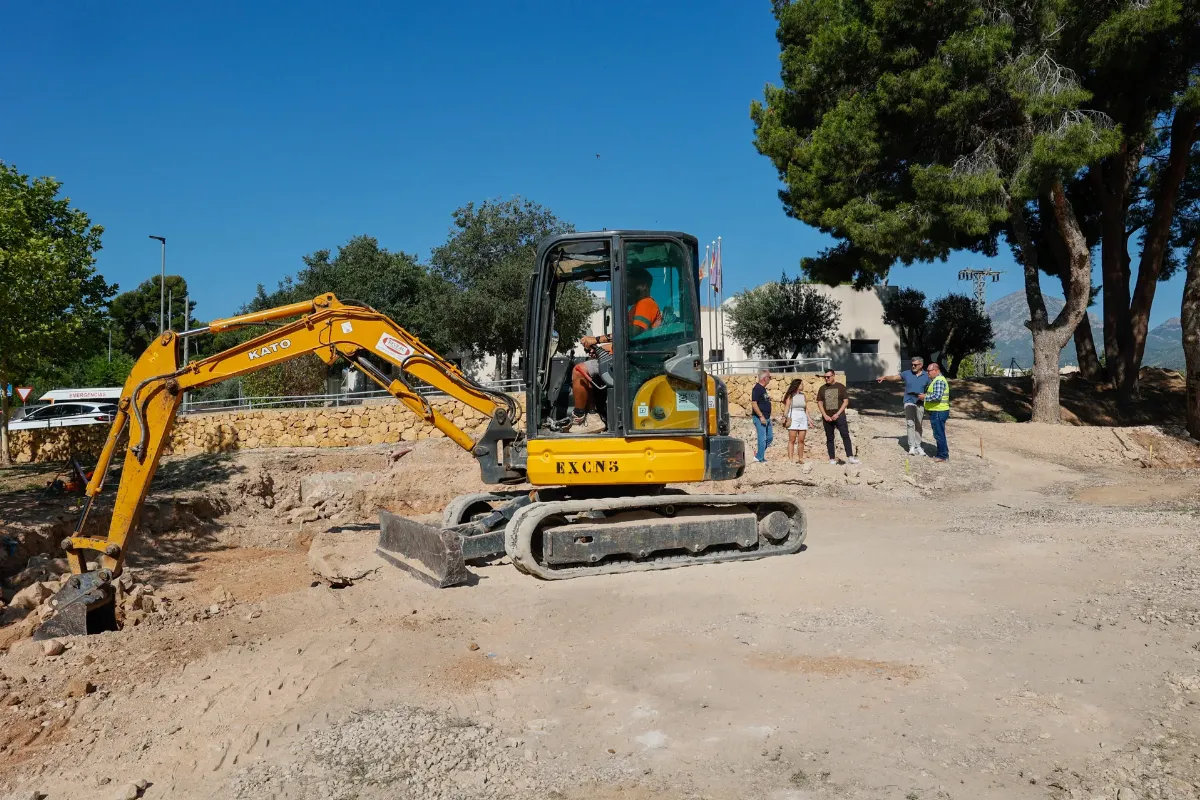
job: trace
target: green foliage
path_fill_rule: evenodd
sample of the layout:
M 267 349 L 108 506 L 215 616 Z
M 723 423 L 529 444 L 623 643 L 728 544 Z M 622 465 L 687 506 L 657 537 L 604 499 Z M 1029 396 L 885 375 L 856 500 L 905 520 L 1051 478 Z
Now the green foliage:
M 961 294 L 949 294 L 928 304 L 923 292 L 913 289 L 902 289 L 885 299 L 883 322 L 897 328 L 905 351 L 911 356 L 919 355 L 928 362 L 936 355 L 941 362 L 949 377 L 958 377 L 960 365 L 965 366 L 965 359 L 973 354 L 989 351 L 995 344 L 991 320 L 978 306 L 973 299 Z
M 306 354 L 258 371 L 247 374 L 242 379 L 242 394 L 247 397 L 280 397 L 324 394 L 326 390 L 326 382 L 328 371 L 326 364 L 314 355 Z
M 534 269 L 537 243 L 548 235 L 574 230 L 537 203 L 518 197 L 505 201 L 487 200 L 477 206 L 472 202 L 454 212 L 454 221 L 446 243 L 434 249 L 430 259 L 434 272 L 458 290 L 444 297 L 447 334 L 460 349 L 478 354 L 491 353 L 507 359 L 523 345 L 525 320 L 528 310 L 528 284 Z M 563 342 L 572 342 L 585 333 L 593 301 L 583 286 L 566 286 L 556 305 L 556 326 Z
M 961 358 L 957 370 L 957 378 L 993 377 L 1004 375 L 1004 367 L 1000 362 L 995 351 L 969 354 Z
M 71 208 L 69 198 L 57 199 L 61 184 L 51 178 L 30 179 L 11 166 L 0 161 L 0 385 L 8 384 L 89 350 L 99 337 L 108 300 L 116 291 L 94 270 L 95 254 L 101 247 L 102 228 L 93 224 L 85 212 Z M 0 404 L 0 431 L 7 437 L 7 400 Z M 9 458 L 7 447 L 0 447 L 0 459 L 7 465 Z
M 99 353 L 65 362 L 62 366 L 46 364 L 46 370 L 24 378 L 27 383 L 35 387 L 35 397 L 53 389 L 115 387 L 123 386 L 134 366 L 136 359 L 125 353 L 114 349 L 111 362 L 106 353 Z
M 962 358 L 971 354 L 990 351 L 995 345 L 991 319 L 971 298 L 960 294 L 949 294 L 936 300 L 931 304 L 928 327 L 928 340 L 937 350 L 949 377 L 957 378 Z
M 166 309 L 160 302 L 160 275 L 155 275 L 131 290 L 117 295 L 111 302 L 109 314 L 111 321 L 114 347 L 137 359 L 159 334 L 160 307 Z M 188 287 L 185 278 L 175 275 L 168 275 L 163 283 L 164 294 L 161 301 L 171 305 L 169 319 L 164 316 L 165 327 L 178 331 L 183 330 L 183 310 L 184 298 L 188 297 Z M 191 316 L 187 327 L 197 327 L 200 323 Z M 195 301 L 189 301 L 189 313 L 195 309 Z
M 883 322 L 897 329 L 903 349 L 909 356 L 918 355 L 928 360 L 931 349 L 928 343 L 928 329 L 929 311 L 924 293 L 918 290 L 909 288 L 901 288 L 896 293 L 888 295 L 883 302 L 884 311 Z
M 305 267 L 293 277 L 284 278 L 276 291 L 267 294 L 260 285 L 257 296 L 246 306 L 245 311 L 256 311 L 310 299 L 322 293 L 331 292 L 344 301 L 354 300 L 364 303 L 389 316 L 399 325 L 413 333 L 436 352 L 447 352 L 452 344 L 447 335 L 442 309 L 451 287 L 420 264 L 414 256 L 403 252 L 392 252 L 380 247 L 376 239 L 369 236 L 355 236 L 333 254 L 328 250 L 321 250 L 303 257 Z
M 783 86 L 766 88 L 765 101 L 751 104 L 757 149 L 774 162 L 784 186 L 779 195 L 788 214 L 832 235 L 839 243 L 801 266 L 815 279 L 870 284 L 885 276 L 894 262 L 943 260 L 955 249 L 994 255 L 1012 203 L 1033 200 L 1053 181 L 1063 181 L 1115 149 L 1120 137 L 1108 118 L 1089 108 L 1089 92 L 1051 57 L 1064 4 L 1055 0 L 979 3 L 972 0 L 865 0 L 851 4 L 837 0 L 801 0 L 776 6 Z
M 760 352 L 773 359 L 793 358 L 814 352 L 817 346 L 833 336 L 840 321 L 840 303 L 804 281 L 782 275 L 779 281 L 765 284 L 738 294 L 726 313 L 730 322 L 730 335 L 749 353 Z

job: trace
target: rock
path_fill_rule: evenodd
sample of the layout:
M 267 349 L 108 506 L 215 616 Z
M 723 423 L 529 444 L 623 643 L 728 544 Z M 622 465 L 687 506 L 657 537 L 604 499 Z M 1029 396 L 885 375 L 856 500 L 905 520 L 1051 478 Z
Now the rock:
M 71 698 L 82 698 L 96 691 L 96 686 L 84 678 L 76 677 L 68 681 L 66 688 L 66 697 Z
M 471 641 L 468 645 L 468 650 L 473 651 L 478 651 L 481 647 L 476 643 Z
M 217 585 L 211 593 L 209 598 L 211 603 L 219 605 L 230 603 L 234 600 L 233 596 L 221 585 Z
M 1133 789 L 1128 787 L 1119 788 L 1117 795 L 1117 800 L 1139 800 L 1139 794 Z
M 311 569 L 318 577 L 335 586 L 346 586 L 372 575 L 379 569 L 381 562 L 375 551 L 379 535 L 378 530 L 337 530 L 318 533 L 313 539 L 308 552 L 308 562 Z
M 147 614 L 155 612 L 159 606 L 159 601 L 151 595 L 147 594 L 142 596 L 141 601 L 141 610 L 147 613 Z
M 47 795 L 37 790 L 22 790 L 7 796 L 7 800 L 42 800 L 47 797 Z
M 110 797 L 114 800 L 137 800 L 141 791 L 136 783 L 126 783 L 118 788 Z
M 32 610 L 52 596 L 51 590 L 42 582 L 36 582 L 18 592 L 9 604 L 13 607 L 28 610 Z
M 128 627 L 134 627 L 142 623 L 145 619 L 145 612 L 138 610 L 134 610 L 126 613 L 125 618 L 125 625 Z
M 42 646 L 44 655 L 49 657 L 53 656 L 57 656 L 63 653 L 66 649 L 64 643 L 57 639 L 52 639 L 43 642 Z
M 313 508 L 306 505 L 296 509 L 289 514 L 289 522 L 293 524 L 316 521 L 320 518 L 320 514 Z

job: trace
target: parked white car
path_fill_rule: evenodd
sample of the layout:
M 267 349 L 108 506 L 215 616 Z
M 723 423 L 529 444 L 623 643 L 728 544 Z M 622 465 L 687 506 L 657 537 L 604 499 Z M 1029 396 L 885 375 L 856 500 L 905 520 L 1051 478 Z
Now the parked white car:
M 9 421 L 9 430 L 26 430 L 101 424 L 111 424 L 118 407 L 111 403 L 85 402 L 57 402 L 52 405 L 48 405 L 28 410 L 23 417 Z

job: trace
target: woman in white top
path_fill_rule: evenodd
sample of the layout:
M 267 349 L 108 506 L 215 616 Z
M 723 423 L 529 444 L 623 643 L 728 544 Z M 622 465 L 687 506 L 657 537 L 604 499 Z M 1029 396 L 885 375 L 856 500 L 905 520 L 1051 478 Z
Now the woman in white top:
M 807 403 L 800 379 L 793 379 L 782 402 L 783 414 L 782 424 L 788 429 L 788 460 L 792 460 L 794 449 L 797 463 L 804 464 L 805 441 L 808 424 L 808 420 L 806 407 Z

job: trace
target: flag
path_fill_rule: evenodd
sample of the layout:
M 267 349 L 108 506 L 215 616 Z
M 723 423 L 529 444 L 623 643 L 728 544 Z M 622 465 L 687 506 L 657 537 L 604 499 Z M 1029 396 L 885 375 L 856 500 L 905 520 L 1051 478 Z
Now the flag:
M 701 282 L 708 276 L 710 268 L 709 258 L 709 249 L 706 245 L 706 252 L 704 258 L 699 267 L 699 278 Z
M 715 290 L 720 292 L 722 287 L 722 269 L 720 249 L 719 242 L 713 244 L 712 276 L 711 282 Z

